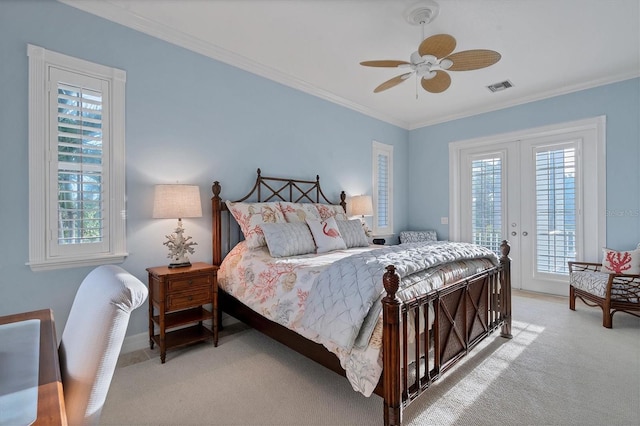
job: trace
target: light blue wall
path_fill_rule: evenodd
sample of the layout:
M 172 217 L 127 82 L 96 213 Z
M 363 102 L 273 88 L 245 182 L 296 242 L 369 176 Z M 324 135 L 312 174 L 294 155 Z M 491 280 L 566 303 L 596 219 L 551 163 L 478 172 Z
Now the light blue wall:
M 0 91 L 3 101 L 0 116 L 0 141 L 3 157 L 0 173 L 1 221 L 5 238 L 0 255 L 0 315 L 41 308 L 53 308 L 60 334 L 78 286 L 89 267 L 37 273 L 25 266 L 28 256 L 27 43 L 127 71 L 126 135 L 127 139 L 127 231 L 129 256 L 122 266 L 146 283 L 146 267 L 165 263 L 164 235 L 175 225 L 171 220 L 151 220 L 153 184 L 177 182 L 199 184 L 203 200 L 204 218 L 184 220 L 187 231 L 199 244 L 192 260 L 210 261 L 210 186 L 213 179 L 222 182 L 224 199 L 242 196 L 253 181 L 258 166 L 266 173 L 305 178 L 319 174 L 327 196 L 337 197 L 342 188 L 350 194 L 371 193 L 371 140 L 394 145 L 395 230 L 433 228 L 446 239 L 449 228 L 440 224 L 440 217 L 448 215 L 448 142 L 607 114 L 607 209 L 616 212 L 638 212 L 640 205 L 640 130 L 640 80 L 637 79 L 416 130 L 409 132 L 82 12 L 51 0 L 0 0 Z M 613 216 L 608 218 L 608 245 L 627 246 L 640 240 L 639 217 Z M 127 334 L 144 333 L 147 326 L 146 307 L 135 311 Z
M 224 198 L 234 198 L 245 194 L 252 185 L 258 166 L 266 174 L 312 179 L 319 173 L 325 194 L 338 202 L 341 189 L 352 195 L 372 192 L 371 145 L 374 140 L 394 146 L 396 190 L 394 204 L 397 230 L 406 228 L 408 193 L 408 131 L 377 120 L 145 35 L 51 0 L 1 0 L 0 5 L 0 88 L 3 101 L 0 116 L 0 139 L 3 155 L 0 171 L 0 195 L 3 201 L 0 216 L 4 238 L 0 255 L 0 315 L 42 308 L 53 308 L 60 335 L 78 285 L 91 268 L 79 268 L 45 272 L 32 272 L 25 264 L 28 259 L 28 78 L 27 43 L 94 62 L 123 69 L 127 72 L 126 133 L 127 238 L 130 255 L 122 266 L 146 283 L 146 267 L 167 264 L 164 236 L 176 225 L 174 220 L 151 220 L 153 186 L 158 183 L 187 183 L 200 185 L 204 218 L 183 220 L 186 230 L 198 244 L 191 261 L 211 261 L 210 187 L 213 180 L 221 181 Z M 144 333 L 147 326 L 146 307 L 135 311 L 127 334 Z
M 607 245 L 614 248 L 625 249 L 634 248 L 640 239 L 640 80 L 636 78 L 617 83 L 534 102 L 506 109 L 418 129 L 410 132 L 409 173 L 409 191 L 411 195 L 409 202 L 409 227 L 415 229 L 436 229 L 442 238 L 448 238 L 448 225 L 440 225 L 440 218 L 449 216 L 449 187 L 448 144 L 451 142 L 505 133 L 525 129 L 605 115 L 606 119 L 607 215 Z

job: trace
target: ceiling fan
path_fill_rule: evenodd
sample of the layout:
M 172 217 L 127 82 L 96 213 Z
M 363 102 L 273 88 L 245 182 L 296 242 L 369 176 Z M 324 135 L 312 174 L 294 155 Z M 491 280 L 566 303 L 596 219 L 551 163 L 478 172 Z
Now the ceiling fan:
M 405 81 L 414 74 L 420 79 L 421 85 L 428 93 L 440 93 L 448 89 L 451 83 L 451 78 L 447 71 L 463 71 L 480 69 L 493 65 L 501 59 L 500 53 L 485 49 L 478 49 L 462 51 L 453 53 L 457 43 L 453 36 L 446 34 L 439 34 L 424 38 L 424 25 L 434 19 L 438 15 L 439 7 L 436 2 L 428 1 L 414 5 L 404 13 L 408 22 L 414 25 L 422 25 L 422 41 L 417 50 L 411 54 L 409 62 L 398 60 L 377 60 L 360 62 L 362 66 L 408 69 L 409 71 L 384 82 L 374 89 L 375 94 L 393 87 Z

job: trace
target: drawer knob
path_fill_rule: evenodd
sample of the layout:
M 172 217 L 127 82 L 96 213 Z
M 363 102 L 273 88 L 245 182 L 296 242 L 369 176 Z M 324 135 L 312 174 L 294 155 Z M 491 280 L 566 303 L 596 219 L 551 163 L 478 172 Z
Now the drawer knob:
M 189 280 L 188 283 L 188 285 L 192 285 L 193 284 L 193 280 Z
M 188 299 L 190 301 L 194 300 L 193 299 L 193 296 L 189 296 Z

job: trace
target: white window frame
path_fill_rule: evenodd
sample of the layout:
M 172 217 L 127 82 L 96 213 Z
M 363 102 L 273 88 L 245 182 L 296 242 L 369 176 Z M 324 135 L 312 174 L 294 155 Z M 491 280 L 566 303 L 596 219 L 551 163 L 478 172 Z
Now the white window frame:
M 29 60 L 29 260 L 27 264 L 35 271 L 87 266 L 122 262 L 126 257 L 125 169 L 125 93 L 126 71 L 101 65 L 47 50 L 41 47 L 29 44 L 26 49 Z M 52 165 L 55 166 L 55 153 L 51 152 L 51 138 L 58 138 L 51 129 L 58 116 L 51 115 L 49 99 L 51 93 L 57 96 L 57 82 L 49 82 L 50 71 L 53 67 L 75 74 L 80 78 L 87 77 L 98 79 L 105 83 L 106 91 L 102 93 L 104 104 L 103 124 L 104 128 L 103 153 L 105 166 L 103 187 L 104 223 L 104 244 L 88 245 L 78 245 L 79 250 L 57 250 L 57 220 L 52 220 L 51 213 L 57 211 L 58 194 L 56 173 L 52 173 Z
M 372 148 L 373 191 L 372 198 L 374 208 L 373 221 L 373 229 L 372 231 L 374 236 L 389 236 L 394 234 L 393 227 L 393 146 L 374 141 L 372 142 Z M 382 155 L 387 157 L 388 163 L 388 167 L 387 186 L 386 190 L 388 195 L 386 208 L 388 213 L 388 223 L 384 226 L 379 225 L 377 213 L 382 200 L 378 200 L 379 186 L 379 175 L 380 171 L 378 167 L 378 157 Z

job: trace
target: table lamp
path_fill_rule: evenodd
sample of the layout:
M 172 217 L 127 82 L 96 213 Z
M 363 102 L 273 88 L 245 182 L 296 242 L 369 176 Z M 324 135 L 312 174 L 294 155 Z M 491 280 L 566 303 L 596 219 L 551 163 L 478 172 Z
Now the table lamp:
M 155 185 L 153 218 L 178 218 L 178 225 L 173 234 L 166 235 L 167 240 L 163 244 L 169 248 L 169 253 L 167 257 L 171 259 L 171 263 L 167 266 L 170 268 L 186 267 L 191 265 L 187 253 L 193 254 L 195 250 L 191 247 L 198 244 L 192 241 L 190 236 L 184 236 L 184 230 L 182 224 L 182 218 L 202 217 L 202 212 L 199 187 L 195 185 L 173 184 Z
M 371 233 L 366 224 L 364 220 L 364 216 L 372 216 L 373 214 L 372 197 L 368 195 L 360 195 L 351 197 L 351 213 L 355 216 L 359 216 L 367 236 L 371 236 Z

